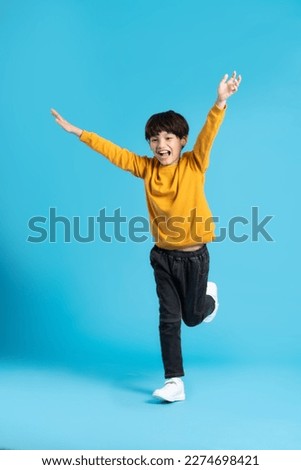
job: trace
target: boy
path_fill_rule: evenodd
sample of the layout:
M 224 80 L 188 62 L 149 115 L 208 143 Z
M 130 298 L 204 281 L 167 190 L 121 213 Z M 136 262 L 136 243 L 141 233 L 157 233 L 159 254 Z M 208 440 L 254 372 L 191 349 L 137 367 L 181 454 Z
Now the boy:
M 224 117 L 227 99 L 238 90 L 241 80 L 241 76 L 236 77 L 235 71 L 229 80 L 226 74 L 219 84 L 217 101 L 209 113 L 192 151 L 181 154 L 183 148 L 187 143 L 189 127 L 186 120 L 180 114 L 170 111 L 153 115 L 146 124 L 145 136 L 154 155 L 152 158 L 139 156 L 134 153 L 119 147 L 94 133 L 83 130 L 74 126 L 61 117 L 55 110 L 51 110 L 58 124 L 65 130 L 78 136 L 80 140 L 121 168 L 144 180 L 145 190 L 152 232 L 155 238 L 155 244 L 150 253 L 150 262 L 153 267 L 160 310 L 159 331 L 162 357 L 166 379 L 163 387 L 154 391 L 153 396 L 159 399 L 170 402 L 185 400 L 184 384 L 181 378 L 184 374 L 181 346 L 181 321 L 190 326 L 212 321 L 218 310 L 217 287 L 213 282 L 208 282 L 209 258 L 207 243 L 214 239 L 214 227 L 204 191 L 205 174 L 208 167 L 211 147 Z

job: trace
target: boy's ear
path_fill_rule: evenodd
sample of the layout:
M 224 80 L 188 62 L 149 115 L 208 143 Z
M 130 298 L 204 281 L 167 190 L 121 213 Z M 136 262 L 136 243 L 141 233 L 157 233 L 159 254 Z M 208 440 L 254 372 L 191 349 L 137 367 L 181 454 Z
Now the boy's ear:
M 185 137 L 182 137 L 180 141 L 182 146 L 182 148 L 186 145 L 188 140 L 188 136 L 183 136 Z

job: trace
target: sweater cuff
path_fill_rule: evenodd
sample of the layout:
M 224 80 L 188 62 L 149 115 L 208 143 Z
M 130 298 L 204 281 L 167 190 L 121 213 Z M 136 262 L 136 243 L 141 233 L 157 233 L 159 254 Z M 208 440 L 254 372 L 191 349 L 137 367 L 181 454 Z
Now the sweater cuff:
M 82 133 L 79 137 L 80 141 L 84 142 L 85 143 L 86 143 L 89 135 L 89 132 L 85 130 L 84 129 Z
M 214 111 L 218 114 L 224 113 L 227 107 L 227 105 L 226 103 L 223 109 L 219 108 L 215 103 L 214 106 L 212 108 L 213 112 Z

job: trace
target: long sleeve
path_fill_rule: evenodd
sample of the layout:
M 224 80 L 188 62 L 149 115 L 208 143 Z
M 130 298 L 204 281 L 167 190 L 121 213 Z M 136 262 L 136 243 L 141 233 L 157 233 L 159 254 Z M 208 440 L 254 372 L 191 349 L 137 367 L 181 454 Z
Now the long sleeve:
M 200 133 L 199 134 L 191 154 L 190 158 L 192 158 L 199 169 L 204 173 L 205 173 L 209 165 L 210 157 L 210 152 L 215 138 L 218 132 L 225 115 L 225 108 L 223 109 L 218 108 L 218 106 L 214 105 L 208 114 L 206 121 Z
M 84 130 L 79 139 L 91 148 L 104 156 L 115 165 L 124 170 L 131 172 L 135 176 L 142 178 L 144 178 L 149 163 L 151 159 L 145 156 L 140 156 L 126 149 L 120 147 L 106 139 L 92 132 L 89 132 Z

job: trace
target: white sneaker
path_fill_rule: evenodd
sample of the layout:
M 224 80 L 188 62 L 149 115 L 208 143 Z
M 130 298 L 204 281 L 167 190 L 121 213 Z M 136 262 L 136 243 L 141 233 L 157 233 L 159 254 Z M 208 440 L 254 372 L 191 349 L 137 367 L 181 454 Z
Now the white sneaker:
M 215 317 L 219 306 L 217 294 L 217 285 L 213 282 L 208 281 L 207 286 L 206 294 L 211 296 L 214 299 L 215 303 L 215 307 L 214 311 L 203 320 L 203 321 L 208 323 L 212 321 Z
M 156 389 L 153 393 L 153 397 L 164 400 L 168 402 L 172 402 L 185 400 L 184 384 L 180 377 L 176 377 L 174 378 L 170 378 L 166 380 L 164 386 L 160 389 Z

